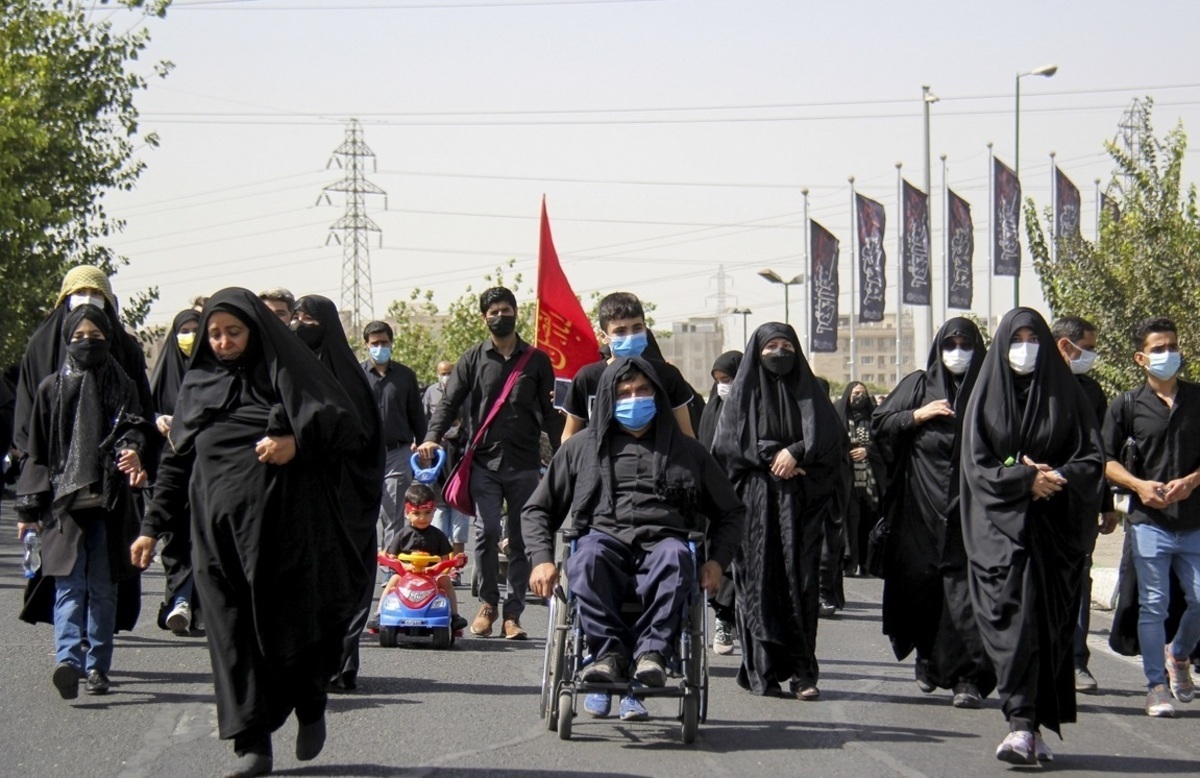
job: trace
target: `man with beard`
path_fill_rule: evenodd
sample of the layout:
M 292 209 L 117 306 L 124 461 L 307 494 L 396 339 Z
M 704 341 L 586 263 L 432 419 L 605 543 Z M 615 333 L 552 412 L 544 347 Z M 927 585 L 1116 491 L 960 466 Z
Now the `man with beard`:
M 470 477 L 470 494 L 476 508 L 476 562 L 481 580 L 479 590 L 481 605 L 469 631 L 478 636 L 490 636 L 497 617 L 503 615 L 503 636 L 514 641 L 528 638 L 520 624 L 529 578 L 529 565 L 521 532 L 520 511 L 538 484 L 542 430 L 556 448 L 560 432 L 557 413 L 552 404 L 554 376 L 549 357 L 521 338 L 516 332 L 517 302 L 511 290 L 495 286 L 480 294 L 480 313 L 490 333 L 489 339 L 467 351 L 457 362 L 419 452 L 423 459 L 432 459 L 440 447 L 440 441 L 466 403 L 470 429 L 485 432 L 476 446 Z M 502 506 L 507 506 L 503 520 L 508 542 L 507 597 L 499 613 L 499 550 L 502 534 Z M 507 380 L 517 372 L 510 391 L 502 397 Z M 484 423 L 495 412 L 491 424 Z

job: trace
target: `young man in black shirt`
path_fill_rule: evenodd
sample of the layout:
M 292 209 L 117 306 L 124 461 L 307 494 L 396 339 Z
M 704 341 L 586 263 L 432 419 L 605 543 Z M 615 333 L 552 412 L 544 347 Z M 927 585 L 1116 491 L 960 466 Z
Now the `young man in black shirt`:
M 552 405 L 554 376 L 549 356 L 522 340 L 515 330 L 517 303 L 512 291 L 496 286 L 480 294 L 480 310 L 491 337 L 466 352 L 455 365 L 419 452 L 425 460 L 434 457 L 444 434 L 454 423 L 465 402 L 471 430 L 480 430 L 513 370 L 527 351 L 533 350 L 521 373 L 476 449 L 470 479 L 470 490 L 477 514 L 475 560 L 479 570 L 481 607 L 470 628 L 473 635 L 490 636 L 500 608 L 498 583 L 502 504 L 508 504 L 504 522 L 509 547 L 507 577 L 508 589 L 502 612 L 504 638 L 521 640 L 528 637 L 518 621 L 524 609 L 529 570 L 520 525 L 520 511 L 538 484 L 540 463 L 540 434 L 543 429 L 554 444 L 560 432 L 557 412 Z
M 1095 327 L 1092 323 L 1078 316 L 1066 316 L 1055 321 L 1051 330 L 1060 354 L 1067 363 L 1095 412 L 1099 424 L 1103 427 L 1107 404 L 1107 399 L 1100 384 L 1088 374 L 1095 361 L 1097 337 Z M 1092 556 L 1098 534 L 1112 534 L 1117 524 L 1117 515 L 1114 510 L 1111 492 L 1106 486 L 1098 522 L 1086 528 L 1089 534 L 1085 541 L 1088 551 L 1082 572 L 1081 599 L 1074 644 L 1075 680 L 1076 691 L 1082 693 L 1096 693 L 1099 684 L 1089 670 L 1090 651 L 1087 646 L 1090 618 L 1092 583 L 1091 574 Z
M 1200 496 L 1195 493 L 1200 484 L 1200 386 L 1178 379 L 1181 360 L 1175 324 L 1168 318 L 1145 319 L 1134 334 L 1135 362 L 1146 371 L 1146 382 L 1110 407 L 1103 428 L 1107 479 L 1131 492 L 1129 519 L 1132 528 L 1133 558 L 1139 584 L 1138 636 L 1148 688 L 1146 714 L 1156 717 L 1173 717 L 1175 712 L 1165 684 L 1178 702 L 1190 703 L 1195 695 L 1188 657 L 1200 641 Z M 1169 599 L 1169 577 L 1173 568 L 1184 590 L 1187 608 L 1172 639 L 1160 650 Z M 1121 462 L 1127 439 L 1132 439 L 1137 459 L 1132 474 Z
M 598 320 L 602 343 L 608 345 L 613 355 L 606 361 L 598 361 L 581 369 L 574 378 L 564 401 L 563 408 L 567 415 L 562 436 L 563 442 L 587 426 L 596 395 L 600 377 L 607 365 L 617 357 L 642 357 L 651 362 L 662 384 L 678 426 L 688 436 L 695 437 L 690 418 L 688 406 L 693 394 L 690 387 L 676 368 L 663 361 L 656 345 L 652 344 L 646 325 L 643 306 L 637 296 L 627 292 L 614 292 L 603 298 L 598 305 Z

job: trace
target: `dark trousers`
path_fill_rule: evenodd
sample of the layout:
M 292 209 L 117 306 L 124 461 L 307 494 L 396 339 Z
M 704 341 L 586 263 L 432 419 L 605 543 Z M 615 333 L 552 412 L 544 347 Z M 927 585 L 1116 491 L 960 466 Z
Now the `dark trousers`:
M 593 657 L 614 654 L 629 660 L 651 651 L 659 652 L 666 660 L 671 657 L 680 626 L 683 610 L 695 585 L 694 561 L 685 542 L 675 538 L 665 538 L 648 550 L 635 549 L 602 532 L 594 530 L 580 538 L 567 563 L 568 584 L 579 605 L 580 623 Z M 632 589 L 643 607 L 631 630 L 622 614 L 622 603 Z
M 1074 663 L 1075 669 L 1087 669 L 1090 658 L 1090 652 L 1087 645 L 1087 641 L 1090 625 L 1090 616 L 1092 585 L 1091 571 L 1092 565 L 1092 557 L 1089 553 L 1085 558 L 1084 566 L 1082 570 L 1080 606 L 1076 631 L 1074 637 Z
M 476 507 L 476 515 L 473 521 L 475 532 L 475 561 L 480 577 L 479 600 L 494 607 L 499 607 L 499 544 L 504 535 L 508 541 L 507 593 L 502 612 L 504 619 L 518 619 L 524 610 L 530 570 L 521 530 L 520 514 L 523 507 L 538 485 L 540 475 L 536 469 L 517 469 L 501 467 L 498 472 L 477 463 L 471 470 L 470 493 Z

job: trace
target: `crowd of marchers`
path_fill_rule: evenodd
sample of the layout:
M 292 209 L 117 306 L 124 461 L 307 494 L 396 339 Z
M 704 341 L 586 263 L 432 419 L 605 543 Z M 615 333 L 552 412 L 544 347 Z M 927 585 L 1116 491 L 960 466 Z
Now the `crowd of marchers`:
M 690 592 L 706 592 L 715 623 L 711 651 L 741 654 L 736 683 L 751 694 L 820 700 L 818 624 L 844 607 L 844 576 L 883 578 L 882 626 L 898 661 L 914 655 L 915 683 L 924 694 L 945 689 L 956 708 L 977 708 L 994 692 L 1010 729 L 995 751 L 1000 761 L 1030 765 L 1054 760 L 1044 735 L 1076 720 L 1076 696 L 1099 688 L 1087 665 L 1092 555 L 1098 534 L 1125 529 L 1119 604 L 1110 643 L 1119 652 L 1143 657 L 1147 715 L 1167 718 L 1193 699 L 1192 662 L 1200 662 L 1200 409 L 1200 387 L 1180 379 L 1181 348 L 1171 319 L 1147 317 L 1133 333 L 1100 333 L 1082 317 L 1047 321 L 1032 308 L 1015 308 L 999 320 L 989 347 L 972 321 L 953 317 L 936 334 L 926 367 L 907 376 L 879 403 L 856 381 L 836 400 L 811 369 L 792 326 L 769 322 L 715 362 L 707 401 L 662 357 L 636 295 L 614 291 L 598 304 L 600 351 L 556 403 L 551 359 L 516 332 L 518 302 L 508 288 L 488 288 L 478 300 L 488 339 L 437 364 L 438 382 L 422 388 L 412 368 L 392 360 L 395 332 L 379 320 L 352 334 L 368 358 L 358 359 L 332 300 L 226 287 L 177 314 L 150 373 L 138 340 L 122 327 L 109 279 L 96 267 L 69 270 L 52 310 L 31 338 L 13 385 L 0 383 L 0 429 L 29 577 L 21 619 L 54 625 L 52 685 L 64 699 L 109 692 L 115 635 L 138 621 L 141 571 L 160 559 L 167 577 L 157 625 L 181 636 L 202 625 L 211 658 L 220 735 L 236 752 L 229 775 L 264 775 L 273 769 L 272 733 L 295 714 L 297 759 L 313 760 L 325 744 L 327 694 L 357 688 L 361 640 L 380 629 L 379 602 L 402 585 L 391 561 L 422 554 L 453 561 L 470 548 L 479 603 L 471 621 L 457 612 L 457 566 L 437 575 L 457 635 L 527 640 L 521 621 L 528 597 L 552 598 L 569 589 L 587 653 L 574 675 L 589 688 L 584 713 L 606 718 L 615 695 L 624 721 L 648 719 L 639 689 L 661 687 L 680 670 L 679 637 Z M 1090 376 L 1098 337 L 1125 338 L 1145 381 L 1110 399 Z M 563 566 L 558 531 L 571 526 L 571 563 Z

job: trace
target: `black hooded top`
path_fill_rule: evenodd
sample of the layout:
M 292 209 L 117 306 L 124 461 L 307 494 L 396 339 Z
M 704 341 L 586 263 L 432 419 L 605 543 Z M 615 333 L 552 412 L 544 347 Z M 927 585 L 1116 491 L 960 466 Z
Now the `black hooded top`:
M 718 383 L 715 378 L 715 372 L 720 371 L 735 378 L 743 356 L 740 351 L 733 350 L 722 353 L 715 361 L 710 372 L 714 375 L 714 382 L 700 419 L 697 438 L 707 449 L 711 449 L 716 432 L 717 425 L 724 402 L 718 392 Z
M 168 416 L 173 414 L 176 400 L 189 357 L 184 354 L 178 345 L 177 338 L 182 327 L 189 322 L 200 322 L 200 313 L 190 308 L 177 313 L 160 351 L 150 379 L 150 385 L 156 413 Z M 205 335 L 197 329 L 196 336 L 197 344 Z
M 961 506 L 963 538 L 969 560 L 971 602 L 983 642 L 997 675 L 1002 704 L 1007 715 L 1029 708 L 1037 724 L 1059 733 L 1061 723 L 1075 721 L 1075 697 L 1071 655 L 1079 604 L 1082 565 L 1086 554 L 1087 524 L 1095 522 L 1100 508 L 1104 459 L 1095 417 L 1079 385 L 1058 352 L 1047 324 L 1037 311 L 1018 307 L 1004 316 L 982 366 L 962 422 Z M 1024 326 L 1032 329 L 1040 343 L 1033 373 L 1018 377 L 1009 365 L 1008 354 L 1013 333 Z M 1068 482 L 1062 491 L 1035 502 L 1030 491 L 1037 471 L 1023 462 L 1024 457 L 1055 468 Z
M 735 483 L 747 470 L 769 470 L 775 454 L 786 447 L 807 475 L 802 477 L 810 494 L 834 492 L 838 487 L 842 454 L 845 449 L 845 435 L 827 393 L 815 376 L 804 356 L 794 329 L 788 324 L 774 322 L 761 325 L 751 337 L 718 423 L 713 449 Z M 788 338 L 795 349 L 796 361 L 791 373 L 779 377 L 763 366 L 761 351 L 770 340 L 778 337 Z
M 69 309 L 69 302 L 65 301 L 54 309 L 32 335 L 23 357 L 16 391 L 13 444 L 18 450 L 27 451 L 34 396 L 41 381 L 56 372 L 66 359 L 66 344 L 61 335 Z M 145 357 L 136 338 L 125 331 L 121 325 L 116 309 L 107 301 L 104 312 L 112 335 L 110 354 L 136 387 L 142 416 L 153 418 L 153 399 L 147 378 Z
M 745 510 L 718 465 L 698 442 L 679 431 L 663 386 L 650 362 L 640 358 L 616 359 L 602 373 L 591 421 L 586 431 L 570 438 L 555 455 L 544 478 L 522 512 L 522 525 L 527 553 L 533 565 L 553 561 L 553 535 L 568 515 L 573 515 L 576 529 L 591 527 L 614 536 L 627 543 L 644 547 L 665 536 L 686 538 L 687 532 L 702 530 L 699 515 L 708 517 L 709 558 L 726 568 L 731 561 L 740 536 Z M 634 440 L 614 418 L 616 386 L 635 369 L 645 374 L 655 388 L 656 411 L 651 430 L 633 445 L 646 444 L 652 451 L 652 479 L 618 495 L 613 463 L 618 449 Z M 650 504 L 654 519 L 639 522 L 621 514 L 616 507 L 634 490 L 639 504 Z

